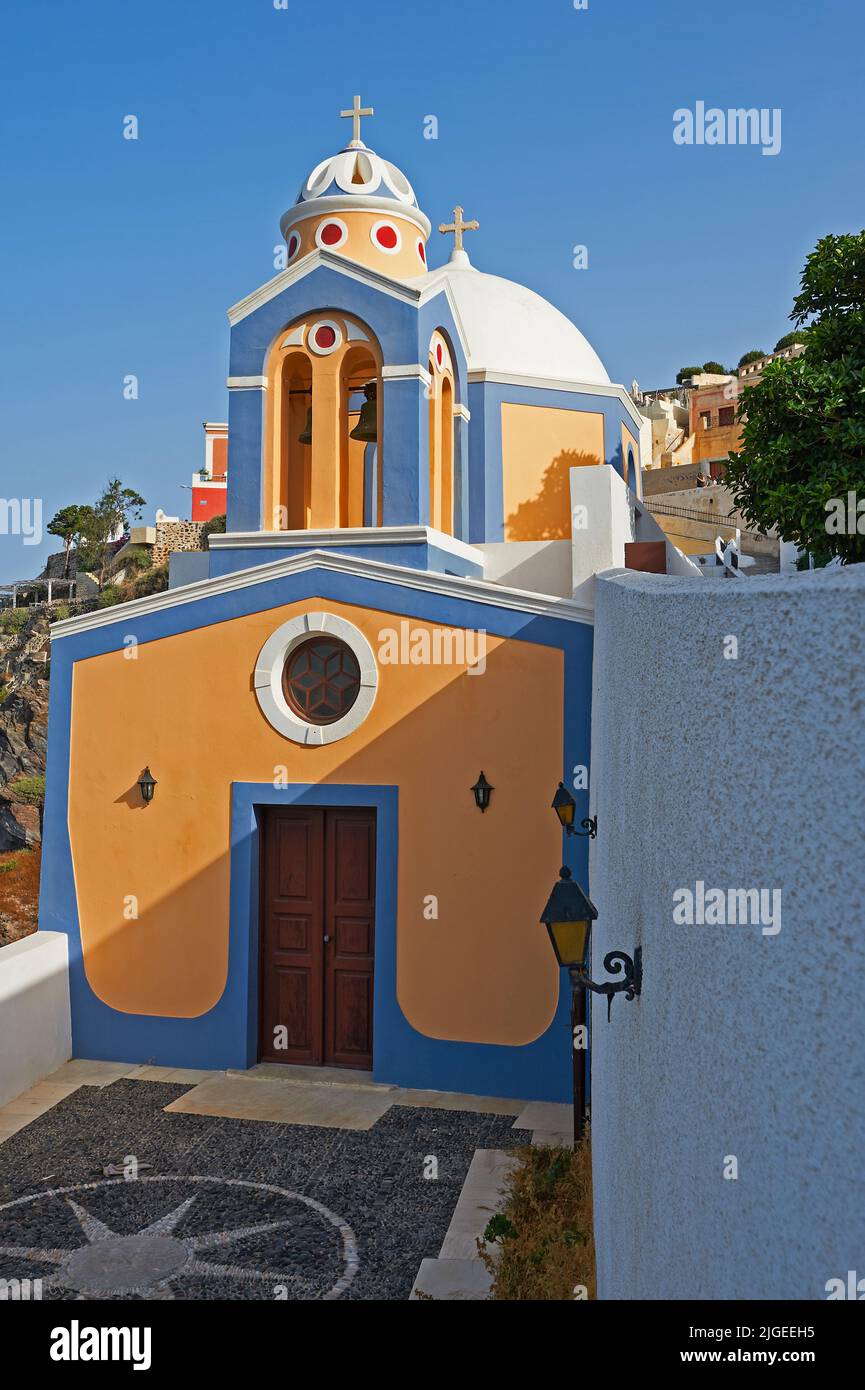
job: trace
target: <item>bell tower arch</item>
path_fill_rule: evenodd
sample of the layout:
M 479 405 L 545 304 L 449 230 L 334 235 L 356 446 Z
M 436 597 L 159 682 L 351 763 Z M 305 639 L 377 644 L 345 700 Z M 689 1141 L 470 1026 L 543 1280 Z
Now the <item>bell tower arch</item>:
M 383 353 L 375 337 L 362 321 L 340 312 L 325 310 L 308 313 L 282 330 L 270 348 L 267 371 L 262 530 L 329 529 L 380 524 L 382 463 L 380 409 Z

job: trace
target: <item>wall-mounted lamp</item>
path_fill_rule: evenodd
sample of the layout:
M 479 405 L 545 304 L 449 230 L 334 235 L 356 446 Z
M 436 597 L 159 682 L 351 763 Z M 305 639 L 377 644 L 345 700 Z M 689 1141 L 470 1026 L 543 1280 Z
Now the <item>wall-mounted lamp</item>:
M 580 822 L 582 829 L 578 832 L 574 827 L 574 822 L 576 806 L 576 801 L 561 781 L 551 804 L 567 834 L 596 839 L 597 833 L 597 816 L 585 818 Z
M 590 937 L 591 922 L 597 918 L 597 910 L 578 883 L 574 882 L 568 867 L 562 867 L 559 880 L 554 887 L 540 920 L 547 928 L 559 964 L 568 968 L 573 987 L 587 989 L 607 996 L 609 1021 L 613 995 L 623 992 L 629 1001 L 641 993 L 642 977 L 642 950 L 637 946 L 633 958 L 621 951 L 611 951 L 604 958 L 604 967 L 610 974 L 625 973 L 621 981 L 597 984 L 590 979 L 586 962 Z
M 139 779 L 138 783 L 144 803 L 149 804 L 152 800 L 157 782 L 153 777 L 148 766 L 144 770 Z
M 486 779 L 483 770 L 479 775 L 478 779 L 471 789 L 473 793 L 476 806 L 483 814 L 490 804 L 491 793 L 494 788 Z

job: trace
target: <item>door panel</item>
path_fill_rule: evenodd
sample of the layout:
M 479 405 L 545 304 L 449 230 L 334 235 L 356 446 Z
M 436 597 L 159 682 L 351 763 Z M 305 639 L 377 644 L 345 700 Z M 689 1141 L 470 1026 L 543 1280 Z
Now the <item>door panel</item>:
M 260 1059 L 316 1065 L 325 1064 L 370 1069 L 372 1062 L 373 981 L 375 894 L 375 811 L 365 809 L 284 809 L 266 810 L 262 820 Z
M 260 1034 L 260 1056 L 262 1060 L 316 1064 L 322 1061 L 322 1008 L 324 813 L 320 810 L 293 810 L 269 810 L 263 824 L 262 924 Z
M 370 810 L 333 810 L 328 812 L 325 863 L 325 916 L 329 940 L 325 948 L 325 1061 L 329 1064 L 369 1069 L 372 1064 L 373 979 L 375 865 L 375 813 Z

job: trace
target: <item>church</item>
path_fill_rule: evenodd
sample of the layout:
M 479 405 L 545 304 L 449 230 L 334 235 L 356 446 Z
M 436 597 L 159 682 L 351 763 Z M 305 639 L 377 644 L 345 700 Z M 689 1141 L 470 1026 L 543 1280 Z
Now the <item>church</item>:
M 173 555 L 169 590 L 54 625 L 40 927 L 69 936 L 74 1056 L 175 1066 L 244 1069 L 261 1062 L 360 1069 L 383 1083 L 515 1098 L 565 1100 L 570 1093 L 569 989 L 538 918 L 562 862 L 587 884 L 587 838 L 565 836 L 550 804 L 560 781 L 574 791 L 577 821 L 589 816 L 593 610 L 585 581 L 609 562 L 608 532 L 620 515 L 640 518 L 640 466 L 652 455 L 645 422 L 574 323 L 529 288 L 476 268 L 464 243 L 477 226 L 459 206 L 443 231 L 454 243 L 444 267 L 429 268 L 431 226 L 405 173 L 362 141 L 361 121 L 373 113 L 354 98 L 351 141 L 313 166 L 281 221 L 285 268 L 230 309 L 227 528 L 202 551 Z

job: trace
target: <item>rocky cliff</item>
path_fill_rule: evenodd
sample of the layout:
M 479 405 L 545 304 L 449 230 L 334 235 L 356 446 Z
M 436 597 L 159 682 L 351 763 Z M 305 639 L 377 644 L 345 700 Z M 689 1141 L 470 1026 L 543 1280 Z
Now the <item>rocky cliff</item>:
M 32 788 L 24 779 L 44 777 L 47 736 L 49 654 L 49 611 L 41 609 L 4 610 L 0 615 L 0 852 L 36 844 L 40 841 L 40 810 Z M 15 789 L 20 782 L 28 790 L 25 796 Z

